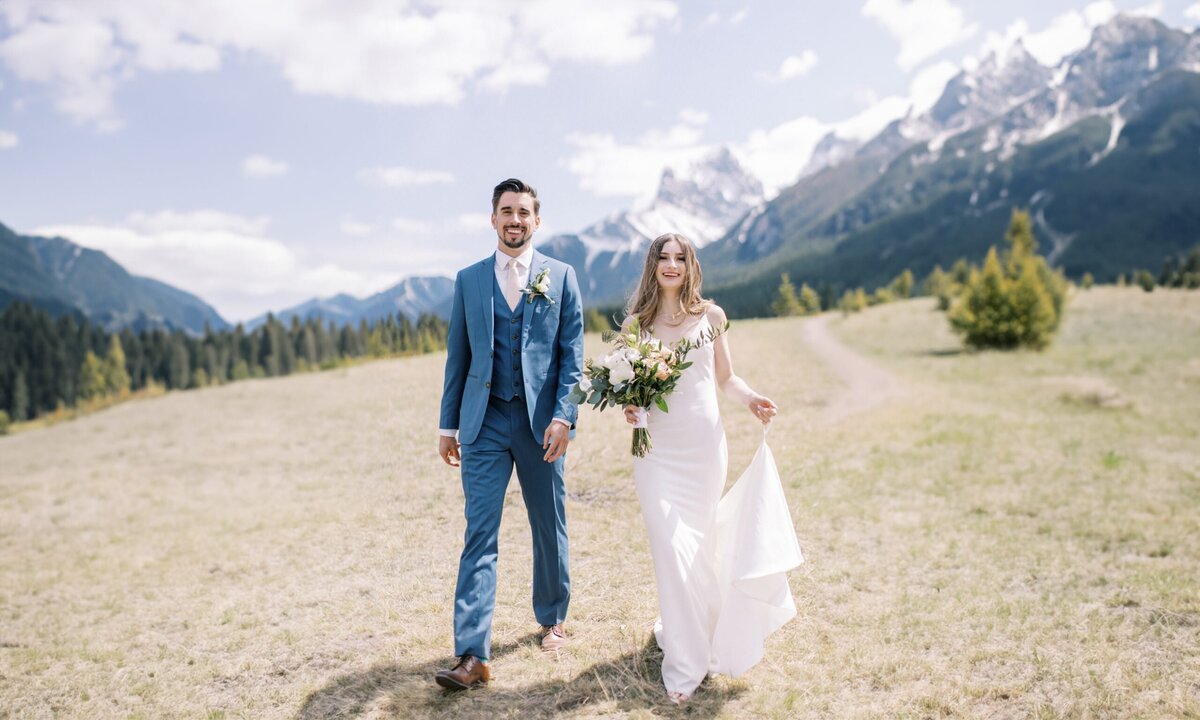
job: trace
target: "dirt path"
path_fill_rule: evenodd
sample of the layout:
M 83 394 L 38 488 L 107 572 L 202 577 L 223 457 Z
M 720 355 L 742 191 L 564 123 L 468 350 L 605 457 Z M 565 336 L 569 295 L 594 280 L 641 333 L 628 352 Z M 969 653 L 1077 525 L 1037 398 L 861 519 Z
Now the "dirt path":
M 825 422 L 832 425 L 846 418 L 871 409 L 881 404 L 898 392 L 899 383 L 895 376 L 843 344 L 828 329 L 829 314 L 807 320 L 802 327 L 802 337 L 811 350 L 842 380 L 845 386 L 831 396 L 823 414 Z

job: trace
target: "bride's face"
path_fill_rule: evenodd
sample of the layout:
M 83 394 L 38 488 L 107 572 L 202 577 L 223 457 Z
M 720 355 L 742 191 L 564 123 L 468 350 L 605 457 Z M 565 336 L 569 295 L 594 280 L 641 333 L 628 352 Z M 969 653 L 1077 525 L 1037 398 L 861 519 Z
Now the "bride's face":
M 661 289 L 668 289 L 677 290 L 681 288 L 686 276 L 686 268 L 684 250 L 676 240 L 670 240 L 661 248 L 656 268 L 656 277 Z

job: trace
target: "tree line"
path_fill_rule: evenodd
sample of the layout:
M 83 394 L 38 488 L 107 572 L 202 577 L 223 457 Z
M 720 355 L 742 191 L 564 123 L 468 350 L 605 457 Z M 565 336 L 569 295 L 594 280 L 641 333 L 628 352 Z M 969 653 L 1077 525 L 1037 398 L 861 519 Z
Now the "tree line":
M 415 323 L 399 313 L 378 320 L 339 326 L 316 319 L 302 321 L 294 316 L 287 325 L 271 314 L 263 325 L 248 331 L 241 324 L 231 330 L 214 331 L 207 327 L 201 337 L 162 329 L 110 332 L 81 316 L 69 314 L 57 318 L 27 302 L 13 302 L 0 313 L 0 415 L 0 427 L 98 400 L 120 398 L 139 391 L 189 389 L 253 378 L 275 377 L 334 367 L 356 358 L 396 356 L 432 352 L 445 349 L 448 324 L 433 314 L 422 314 Z

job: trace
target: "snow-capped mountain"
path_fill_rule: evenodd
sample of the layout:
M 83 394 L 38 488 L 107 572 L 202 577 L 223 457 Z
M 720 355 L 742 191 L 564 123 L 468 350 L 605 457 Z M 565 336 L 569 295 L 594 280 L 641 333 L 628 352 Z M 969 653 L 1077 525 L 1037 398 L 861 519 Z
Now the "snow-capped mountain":
M 341 325 L 351 323 L 356 324 L 364 319 L 371 323 L 390 315 L 401 314 L 414 323 L 422 314 L 431 313 L 445 318 L 449 315 L 453 292 L 453 280 L 445 277 L 409 277 L 390 288 L 363 299 L 356 298 L 347 294 L 341 294 L 328 298 L 313 299 L 276 313 L 276 317 L 286 324 L 295 316 L 302 320 L 318 318 Z M 266 314 L 246 322 L 247 328 L 252 329 L 266 322 Z
M 721 237 L 733 223 L 764 199 L 762 183 L 744 168 L 727 148 L 722 148 L 697 161 L 680 174 L 669 168 L 663 172 L 657 192 L 651 203 L 644 208 L 616 213 L 578 232 L 555 235 L 539 245 L 539 251 L 575 266 L 585 301 L 590 305 L 619 303 L 640 275 L 646 249 L 655 237 L 668 232 L 681 233 L 700 248 Z
M 1103 280 L 1138 267 L 1158 267 L 1166 254 L 1194 244 L 1200 205 L 1200 176 L 1194 116 L 1200 105 L 1200 33 L 1172 28 L 1152 18 L 1119 15 L 1094 31 L 1088 45 L 1053 67 L 1042 66 L 1019 42 L 951 79 L 931 109 L 896 120 L 861 146 L 831 135 L 820 142 L 802 179 L 748 214 L 721 239 L 702 250 L 708 288 L 758 275 L 737 285 L 746 294 L 776 287 L 779 272 L 790 272 L 793 278 L 838 285 L 883 282 L 906 267 L 923 274 L 936 262 L 947 264 L 962 256 L 974 259 L 999 239 L 1012 207 L 1030 208 L 1046 252 L 1071 275 L 1089 271 Z

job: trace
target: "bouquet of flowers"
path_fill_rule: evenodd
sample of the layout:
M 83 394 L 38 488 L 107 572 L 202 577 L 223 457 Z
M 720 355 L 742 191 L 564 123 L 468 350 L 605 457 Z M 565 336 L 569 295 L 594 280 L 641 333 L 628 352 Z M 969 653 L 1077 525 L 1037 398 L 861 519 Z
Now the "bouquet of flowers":
M 633 430 L 631 454 L 642 458 L 651 447 L 650 435 L 644 423 L 644 411 L 653 404 L 664 412 L 670 411 L 666 398 L 674 390 L 682 372 L 693 364 L 685 359 L 691 350 L 714 341 L 728 326 L 709 329 L 695 340 L 685 338 L 669 346 L 642 333 L 638 320 L 634 318 L 626 332 L 605 332 L 602 338 L 613 346 L 612 351 L 596 360 L 586 359 L 581 380 L 571 392 L 571 400 L 577 404 L 586 402 L 601 411 L 610 406 L 632 405 L 642 409 L 642 418 Z

